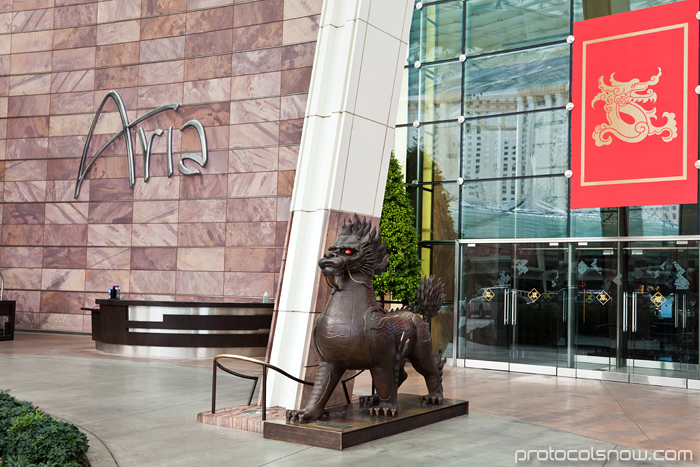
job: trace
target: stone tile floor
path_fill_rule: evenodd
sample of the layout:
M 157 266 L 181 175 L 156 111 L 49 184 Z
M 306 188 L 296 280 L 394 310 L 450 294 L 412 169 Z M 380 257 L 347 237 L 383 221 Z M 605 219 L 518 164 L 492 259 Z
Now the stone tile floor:
M 49 413 L 76 424 L 88 432 L 91 440 L 90 460 L 93 466 L 165 466 L 194 465 L 217 466 L 380 465 L 384 467 L 420 465 L 589 465 L 593 466 L 640 465 L 691 465 L 655 458 L 655 450 L 690 450 L 693 464 L 700 465 L 700 391 L 463 368 L 446 368 L 444 379 L 445 397 L 469 400 L 471 414 L 338 452 L 268 440 L 259 434 L 196 423 L 196 415 L 211 406 L 211 359 L 162 359 L 113 356 L 95 350 L 89 335 L 17 332 L 14 341 L 0 343 L 0 389 L 9 389 L 15 397 L 34 402 Z M 227 407 L 245 404 L 250 382 L 220 376 L 216 406 Z M 412 371 L 400 391 L 419 394 L 426 389 L 420 377 Z M 359 376 L 355 390 L 365 394 L 371 386 L 368 375 Z M 592 454 L 595 460 L 580 462 Z M 628 455 L 638 459 L 626 461 Z

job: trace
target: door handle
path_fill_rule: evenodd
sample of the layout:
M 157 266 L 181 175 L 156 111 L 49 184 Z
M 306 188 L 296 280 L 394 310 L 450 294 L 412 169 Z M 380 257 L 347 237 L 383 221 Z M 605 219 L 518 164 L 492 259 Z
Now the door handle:
M 637 297 L 638 293 L 634 292 L 632 295 L 632 301 L 633 299 L 632 308 L 632 332 L 637 332 Z
M 674 297 L 674 304 L 673 308 L 674 316 L 674 320 L 675 328 L 678 328 L 679 322 L 678 318 L 679 308 L 679 301 L 682 297 L 676 294 Z
M 684 329 L 686 328 L 687 316 L 687 297 L 685 294 L 683 297 L 682 320 L 682 328 Z
M 623 328 L 623 332 L 626 332 L 628 329 L 627 323 L 628 301 L 629 296 L 628 292 L 623 292 L 623 308 L 622 312 L 623 312 L 622 320 Z
M 562 318 L 562 322 L 566 322 L 568 310 L 568 298 L 569 294 L 568 291 L 567 291 L 562 302 L 562 313 L 563 311 Z
M 510 297 L 511 293 L 510 289 L 507 289 L 504 293 L 504 325 L 507 325 L 509 322 L 510 300 Z
M 512 298 L 511 307 L 512 324 L 515 325 L 517 324 L 517 290 L 512 290 L 513 295 Z

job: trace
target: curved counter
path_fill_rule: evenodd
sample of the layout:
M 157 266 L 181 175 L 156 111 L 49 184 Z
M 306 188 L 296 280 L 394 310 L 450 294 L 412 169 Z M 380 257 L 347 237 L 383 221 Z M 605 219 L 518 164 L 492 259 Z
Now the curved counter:
M 98 299 L 99 310 L 92 308 L 92 336 L 97 349 L 105 352 L 131 356 L 192 358 L 211 357 L 223 353 L 257 357 L 265 355 L 273 312 L 273 303 L 166 302 L 131 300 Z
M 14 334 L 15 314 L 16 302 L 13 300 L 0 300 L 0 341 L 8 341 L 14 339 Z M 2 318 L 6 316 L 6 320 Z

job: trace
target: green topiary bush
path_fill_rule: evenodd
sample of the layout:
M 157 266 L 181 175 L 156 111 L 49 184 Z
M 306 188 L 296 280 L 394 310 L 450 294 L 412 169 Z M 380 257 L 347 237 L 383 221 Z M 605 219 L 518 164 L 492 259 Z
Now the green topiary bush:
M 379 229 L 390 256 L 388 267 L 382 274 L 374 276 L 373 281 L 374 289 L 377 294 L 391 293 L 393 300 L 404 301 L 413 300 L 419 285 L 421 276 L 421 262 L 418 252 L 418 240 L 415 223 L 415 215 L 405 188 L 404 178 L 399 163 L 392 152 L 390 162 Z
M 87 437 L 72 424 L 56 420 L 30 403 L 17 400 L 5 392 L 0 392 L 0 455 L 2 467 L 80 467 L 86 464 L 86 455 L 88 447 Z

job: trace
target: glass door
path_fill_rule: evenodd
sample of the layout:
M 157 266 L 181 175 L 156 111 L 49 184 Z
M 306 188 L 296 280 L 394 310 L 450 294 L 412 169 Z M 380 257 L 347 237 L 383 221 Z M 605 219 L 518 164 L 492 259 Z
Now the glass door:
M 623 337 L 626 343 L 624 347 L 626 361 L 630 374 L 646 377 L 698 378 L 698 241 L 683 241 L 679 242 L 632 242 L 624 246 L 623 250 L 627 271 L 624 296 Z
M 566 291 L 568 283 L 566 247 L 555 243 L 488 244 L 461 244 L 461 265 L 458 312 L 457 336 L 457 358 L 499 363 L 490 366 L 494 368 L 510 369 L 514 365 L 535 365 L 556 368 L 560 363 L 562 352 L 566 354 L 567 332 L 566 312 L 567 296 Z
M 625 365 L 618 344 L 621 335 L 619 323 L 622 315 L 622 305 L 619 298 L 622 294 L 624 272 L 620 263 L 618 252 L 619 244 L 614 242 L 579 242 L 571 245 L 573 251 L 571 265 L 575 279 L 571 292 L 574 308 L 575 347 L 576 355 L 573 364 L 578 371 L 587 372 L 593 371 L 600 372 L 626 373 Z M 626 380 L 626 376 L 617 378 Z
M 511 366 L 521 364 L 555 367 L 559 366 L 560 354 L 566 351 L 567 334 L 566 311 L 567 270 L 566 249 L 557 243 L 524 243 L 514 245 L 513 256 L 513 267 L 511 283 L 511 310 L 508 319 L 512 329 L 510 356 Z
M 493 366 L 497 368 L 507 369 L 512 331 L 510 323 L 513 244 L 460 244 L 461 262 L 457 331 L 457 358 L 504 363 L 505 366 Z

